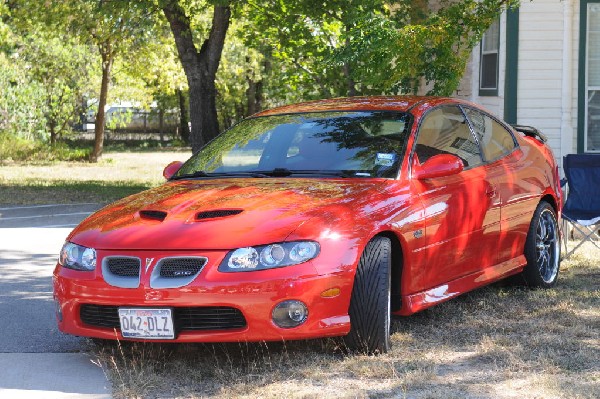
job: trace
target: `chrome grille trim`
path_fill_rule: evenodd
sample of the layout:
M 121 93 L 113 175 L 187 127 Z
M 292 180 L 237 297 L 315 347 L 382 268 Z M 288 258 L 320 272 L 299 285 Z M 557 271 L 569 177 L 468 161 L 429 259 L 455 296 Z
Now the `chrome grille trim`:
M 136 288 L 140 285 L 141 263 L 141 259 L 137 257 L 127 256 L 108 256 L 102 259 L 102 272 L 104 280 L 110 285 L 121 288 Z
M 159 260 L 152 271 L 150 278 L 150 288 L 179 288 L 189 284 L 196 278 L 203 269 L 208 260 L 206 257 L 196 256 L 177 256 L 173 257 L 166 257 Z

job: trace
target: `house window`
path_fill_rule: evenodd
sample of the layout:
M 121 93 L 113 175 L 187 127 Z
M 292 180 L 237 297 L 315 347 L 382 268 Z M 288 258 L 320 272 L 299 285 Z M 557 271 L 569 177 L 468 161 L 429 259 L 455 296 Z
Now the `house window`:
M 499 60 L 500 30 L 500 25 L 499 20 L 495 20 L 484 34 L 481 41 L 480 68 L 480 79 L 479 96 L 498 96 L 498 82 Z
M 587 21 L 586 76 L 585 101 L 585 114 L 586 118 L 585 131 L 585 152 L 600 152 L 600 3 L 587 3 Z

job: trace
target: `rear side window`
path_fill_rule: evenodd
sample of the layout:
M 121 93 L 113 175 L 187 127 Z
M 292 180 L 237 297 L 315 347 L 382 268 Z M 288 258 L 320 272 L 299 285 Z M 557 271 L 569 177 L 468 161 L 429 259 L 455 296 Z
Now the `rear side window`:
M 464 108 L 465 113 L 469 119 L 474 131 L 477 136 L 483 151 L 486 161 L 493 161 L 511 152 L 515 147 L 515 143 L 514 138 L 510 132 L 503 126 L 495 120 L 482 112 L 468 108 Z
M 443 154 L 450 154 L 458 156 L 463 162 L 466 167 L 472 167 L 481 164 L 482 160 L 479 147 L 475 139 L 470 130 L 465 117 L 461 110 L 456 106 L 443 106 L 430 111 L 424 118 L 419 130 L 415 152 L 421 164 L 434 155 Z

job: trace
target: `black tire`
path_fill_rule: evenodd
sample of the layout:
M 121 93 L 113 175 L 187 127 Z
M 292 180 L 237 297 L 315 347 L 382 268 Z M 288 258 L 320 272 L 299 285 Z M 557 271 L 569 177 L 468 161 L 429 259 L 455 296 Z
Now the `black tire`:
M 391 242 L 389 238 L 383 237 L 376 237 L 367 244 L 359 262 L 354 281 L 349 310 L 351 329 L 349 333 L 344 339 L 346 345 L 348 349 L 370 354 L 385 353 L 390 349 L 390 317 L 391 313 L 390 296 L 391 261 Z
M 541 201 L 535 212 L 530 225 L 525 246 L 525 255 L 527 263 L 522 275 L 528 286 L 539 288 L 552 288 L 556 283 L 560 266 L 560 234 L 555 210 L 547 201 Z

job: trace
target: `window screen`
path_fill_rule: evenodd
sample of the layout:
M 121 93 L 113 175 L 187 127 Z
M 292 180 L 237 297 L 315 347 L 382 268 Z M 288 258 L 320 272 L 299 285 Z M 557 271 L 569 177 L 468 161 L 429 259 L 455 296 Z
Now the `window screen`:
M 484 34 L 481 43 L 480 74 L 480 90 L 484 90 L 479 95 L 497 95 L 498 83 L 500 28 L 499 20 L 495 20 Z
M 600 152 L 600 3 L 587 4 L 587 81 L 585 93 L 586 95 L 586 105 L 585 109 L 587 122 L 585 128 L 585 133 L 586 137 L 585 144 L 585 152 Z

